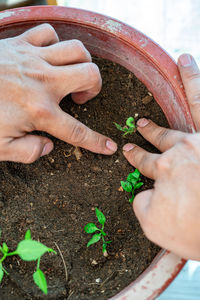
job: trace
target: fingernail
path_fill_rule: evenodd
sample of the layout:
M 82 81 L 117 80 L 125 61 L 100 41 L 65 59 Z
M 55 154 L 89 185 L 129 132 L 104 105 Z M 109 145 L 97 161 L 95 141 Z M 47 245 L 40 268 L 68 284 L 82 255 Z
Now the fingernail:
M 134 145 L 132 144 L 127 144 L 123 147 L 123 151 L 126 151 L 127 152 L 133 149 L 134 147 Z
M 107 140 L 106 143 L 106 147 L 110 150 L 114 152 L 117 150 L 117 146 L 116 143 L 112 142 L 114 141 Z
M 179 62 L 182 67 L 187 67 L 191 65 L 192 61 L 192 59 L 190 55 L 188 54 L 183 54 L 185 55 L 181 55 L 179 58 Z
M 140 127 L 144 127 L 148 124 L 149 124 L 150 121 L 148 119 L 142 118 L 137 121 L 137 126 Z
M 52 143 L 48 143 L 46 144 L 45 144 L 42 152 L 40 156 L 41 157 L 48 154 L 52 151 L 53 147 Z

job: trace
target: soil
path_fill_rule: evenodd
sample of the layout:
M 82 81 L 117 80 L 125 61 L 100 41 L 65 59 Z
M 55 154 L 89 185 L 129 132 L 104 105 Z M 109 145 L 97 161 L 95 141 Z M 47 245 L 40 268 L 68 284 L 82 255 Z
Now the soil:
M 82 156 L 78 161 L 73 152 L 75 147 L 53 138 L 55 148 L 51 154 L 42 158 L 30 165 L 7 162 L 0 162 L 0 180 L 1 184 L 0 203 L 1 214 L 0 225 L 2 232 L 1 240 L 6 242 L 10 249 L 14 250 L 29 227 L 33 238 L 57 250 L 56 244 L 62 253 L 67 269 L 67 279 L 65 272 L 63 262 L 60 255 L 46 254 L 41 258 L 41 268 L 46 275 L 48 283 L 49 293 L 46 298 L 33 283 L 32 276 L 35 269 L 35 262 L 22 262 L 18 256 L 7 258 L 4 265 L 10 275 L 4 277 L 1 288 L 1 299 L 11 300 L 26 299 L 57 299 L 80 300 L 94 299 L 99 300 L 106 299 L 114 295 L 128 285 L 144 271 L 158 252 L 159 248 L 146 239 L 135 216 L 129 201 L 129 193 L 120 190 L 120 181 L 125 180 L 128 174 L 133 171 L 133 167 L 125 160 L 121 150 L 123 145 L 128 142 L 133 142 L 152 152 L 156 150 L 149 143 L 142 138 L 138 132 L 125 139 L 112 123 L 115 122 L 124 125 L 127 118 L 131 116 L 145 117 L 153 119 L 158 125 L 169 126 L 160 108 L 147 89 L 134 75 L 119 65 L 100 59 L 94 59 L 100 68 L 103 79 L 103 88 L 101 92 L 96 98 L 84 105 L 80 106 L 73 103 L 69 97 L 63 100 L 61 105 L 64 110 L 91 128 L 112 138 L 118 143 L 119 149 L 113 156 L 106 156 L 97 154 L 81 149 Z M 98 224 L 95 215 L 95 207 L 99 208 L 106 217 L 105 230 L 107 234 L 106 239 L 113 242 L 107 246 L 109 257 L 103 257 L 100 242 L 87 248 L 86 246 L 91 236 L 82 230 L 89 221 Z M 144 185 L 139 191 L 145 190 L 153 187 L 153 182 L 147 178 L 142 177 Z

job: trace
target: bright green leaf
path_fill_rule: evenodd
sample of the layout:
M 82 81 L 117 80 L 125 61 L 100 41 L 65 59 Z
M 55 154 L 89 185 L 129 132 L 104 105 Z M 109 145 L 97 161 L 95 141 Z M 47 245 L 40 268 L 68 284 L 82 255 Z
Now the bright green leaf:
M 126 125 L 131 128 L 135 128 L 135 121 L 133 117 L 129 117 L 126 121 Z
M 93 233 L 97 230 L 99 230 L 94 223 L 88 223 L 84 228 L 84 229 L 86 233 Z
M 102 235 L 102 236 L 106 236 L 107 234 L 102 230 L 100 230 L 100 231 Z
M 135 185 L 135 189 L 139 189 L 144 183 L 143 182 L 139 182 Z
M 0 264 L 0 284 L 3 278 L 4 272 L 2 268 L 2 264 Z
M 132 186 L 130 182 L 126 181 L 122 181 L 120 182 L 122 187 L 125 191 L 130 192 L 132 191 Z
M 48 289 L 46 279 L 44 273 L 39 269 L 38 269 L 34 272 L 33 277 L 34 281 L 37 286 L 42 290 L 45 295 L 47 295 L 48 291 Z
M 3 250 L 6 254 L 9 250 L 7 245 L 4 241 L 3 243 Z
M 33 240 L 22 240 L 18 245 L 16 251 L 16 255 L 17 253 L 20 257 L 22 259 L 25 261 L 31 261 L 36 260 L 44 254 L 44 253 L 49 252 L 56 252 L 52 249 L 47 247 L 41 243 L 37 241 Z
M 30 229 L 28 229 L 25 234 L 25 238 L 23 239 L 27 240 L 31 240 L 31 233 Z
M 97 208 L 96 209 L 96 215 L 98 220 L 100 224 L 104 226 L 106 219 L 103 213 Z
M 136 170 L 132 173 L 135 178 L 139 180 L 141 174 L 139 170 L 138 169 L 134 169 Z
M 123 131 L 123 127 L 120 125 L 114 122 L 113 122 L 117 129 Z
M 88 247 L 93 244 L 98 242 L 101 238 L 101 233 L 97 234 L 94 234 L 87 244 L 87 248 Z

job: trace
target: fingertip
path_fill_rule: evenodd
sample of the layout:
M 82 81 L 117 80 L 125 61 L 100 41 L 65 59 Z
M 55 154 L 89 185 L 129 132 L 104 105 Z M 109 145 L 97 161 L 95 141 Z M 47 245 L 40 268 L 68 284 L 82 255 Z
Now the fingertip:
M 181 67 L 187 67 L 191 66 L 193 61 L 194 61 L 194 58 L 192 57 L 193 56 L 187 53 L 183 53 L 185 54 L 181 54 L 178 59 L 178 65 Z
M 123 147 L 123 151 L 125 154 L 130 151 L 136 146 L 133 144 L 127 143 L 129 144 L 124 145 Z
M 40 156 L 41 157 L 47 155 L 53 150 L 54 146 L 52 142 L 50 141 L 44 145 L 42 152 Z
M 116 152 L 118 147 L 116 143 L 115 142 L 111 140 L 107 140 L 106 143 L 106 147 L 111 153 L 112 154 Z

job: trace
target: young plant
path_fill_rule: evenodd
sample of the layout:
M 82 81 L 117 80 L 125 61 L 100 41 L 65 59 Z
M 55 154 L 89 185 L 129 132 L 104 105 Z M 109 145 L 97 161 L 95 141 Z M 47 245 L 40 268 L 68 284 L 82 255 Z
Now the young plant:
M 122 127 L 122 126 L 114 122 L 115 125 L 117 129 L 124 132 L 123 136 L 125 136 L 129 134 L 131 134 L 135 132 L 136 132 L 136 128 L 135 121 L 133 117 L 129 117 L 126 121 L 126 126 Z
M 141 174 L 138 169 L 134 169 L 136 170 L 132 173 L 129 173 L 127 178 L 126 181 L 122 181 L 120 182 L 123 189 L 128 192 L 131 192 L 132 196 L 129 200 L 130 203 L 134 203 L 133 202 L 135 195 L 135 190 L 140 188 L 143 184 L 143 182 L 141 182 L 140 174 L 141 176 Z
M 93 244 L 98 242 L 98 241 L 102 240 L 102 251 L 104 256 L 107 257 L 108 255 L 106 248 L 107 248 L 107 244 L 111 243 L 111 241 L 105 241 L 105 238 L 106 234 L 104 231 L 104 227 L 106 220 L 106 219 L 103 213 L 97 208 L 96 209 L 96 216 L 98 220 L 98 221 L 101 225 L 101 229 L 100 229 L 93 223 L 88 223 L 84 228 L 85 232 L 88 233 L 93 233 L 97 231 L 99 232 L 97 233 L 95 233 L 92 237 L 87 244 L 87 248 L 88 247 Z
M 24 240 L 20 241 L 17 246 L 16 250 L 12 252 L 9 252 L 9 248 L 5 242 L 4 241 L 1 247 L 0 245 L 0 251 L 2 254 L 2 256 L 0 260 L 0 284 L 2 280 L 4 275 L 4 274 L 9 275 L 5 268 L 4 269 L 3 263 L 8 256 L 18 255 L 22 260 L 27 261 L 37 261 L 36 271 L 35 271 L 33 275 L 33 279 L 35 283 L 42 291 L 46 296 L 48 293 L 48 289 L 45 275 L 44 274 L 40 268 L 40 260 L 43 254 L 47 252 L 52 252 L 55 254 L 57 253 L 52 249 L 47 247 L 41 243 L 35 240 L 33 240 L 32 241 L 30 229 L 26 231 Z

